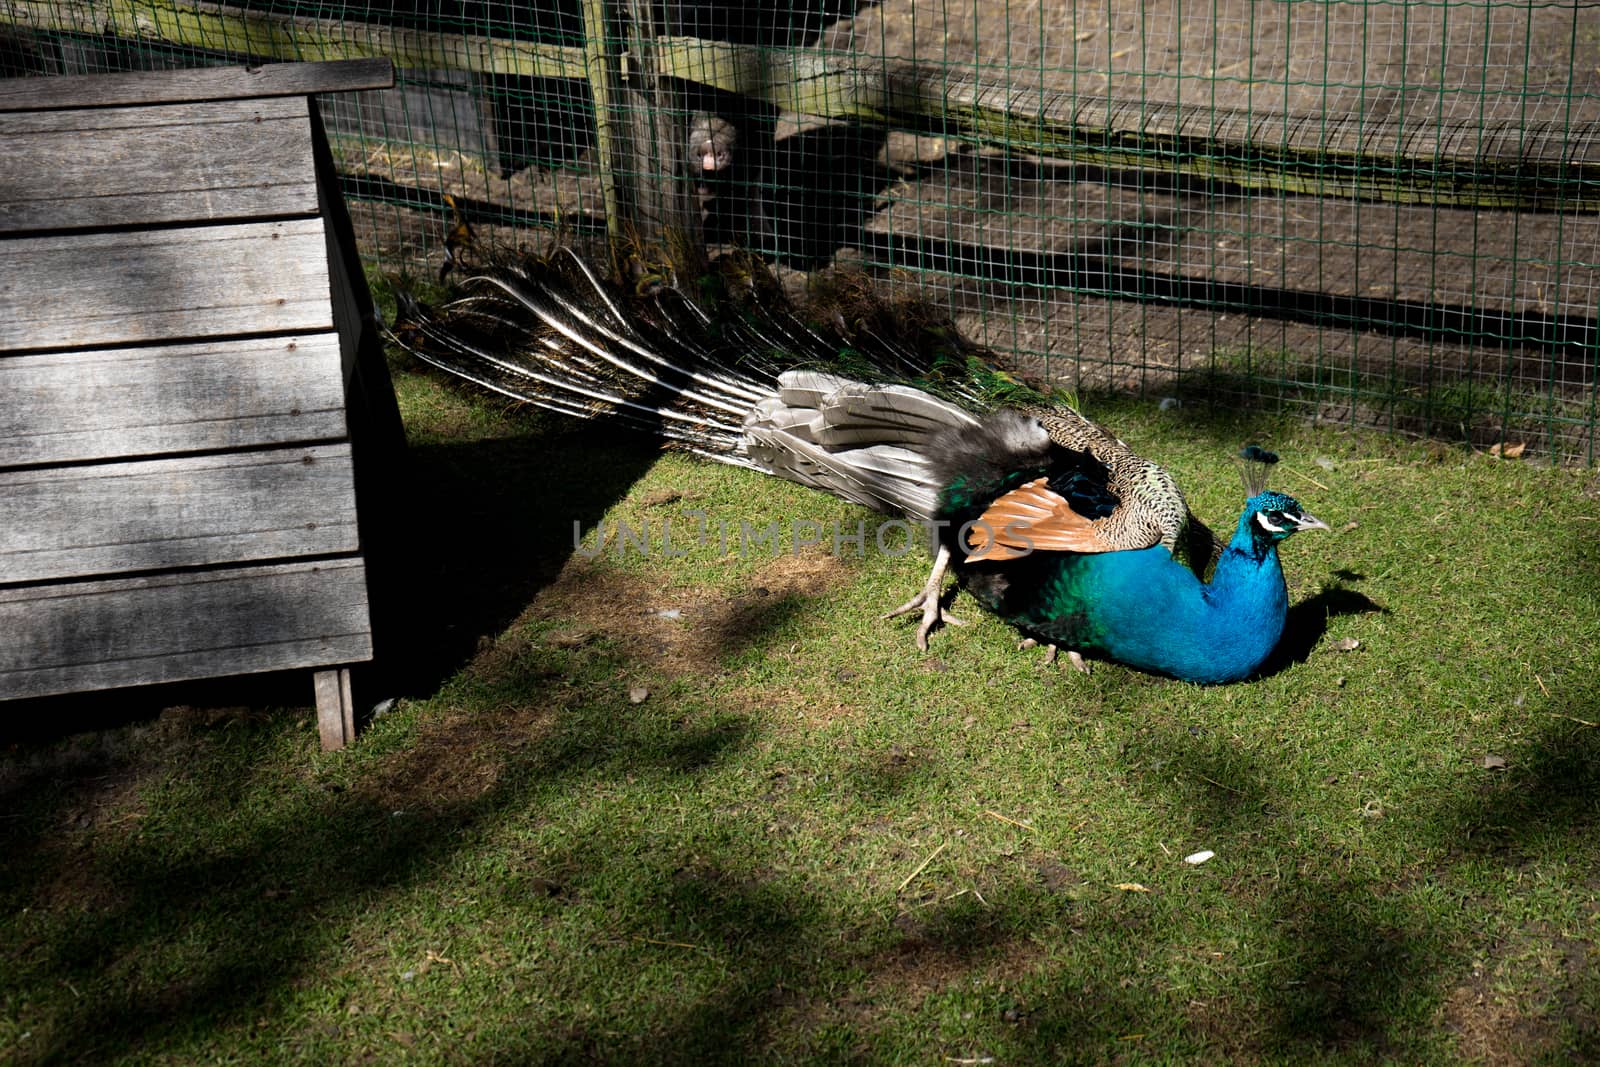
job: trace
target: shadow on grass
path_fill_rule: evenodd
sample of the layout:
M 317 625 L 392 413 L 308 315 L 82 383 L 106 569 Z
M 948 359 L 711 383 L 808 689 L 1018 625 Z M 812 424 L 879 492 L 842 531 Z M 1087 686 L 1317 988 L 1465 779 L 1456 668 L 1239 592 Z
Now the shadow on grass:
M 260 753 L 291 746 L 280 718 L 164 719 L 144 738 L 18 802 L 0 832 L 9 863 L 0 879 L 0 907 L 22 934 L 1 953 L 0 1001 L 22 1005 L 32 1034 L 18 1062 L 97 1062 L 135 1051 L 183 1057 L 269 1034 L 283 1058 L 340 1057 L 375 1040 L 362 1014 L 382 1011 L 435 927 L 390 929 L 387 917 L 413 918 L 412 894 L 439 891 L 492 900 L 494 920 L 537 940 L 559 925 L 567 908 L 604 910 L 599 929 L 581 925 L 572 960 L 610 954 L 626 988 L 640 967 L 662 976 L 635 1002 L 596 1016 L 562 1009 L 557 1027 L 488 1005 L 450 1058 L 488 1063 L 606 1061 L 749 1062 L 778 1042 L 845 1058 L 858 1055 L 874 1028 L 873 995 L 892 999 L 905 981 L 936 989 L 1006 949 L 1065 906 L 1045 893 L 929 903 L 909 925 L 839 923 L 831 902 L 796 878 L 772 875 L 771 848 L 737 830 L 723 839 L 715 821 L 688 836 L 640 823 L 616 797 L 620 783 L 651 782 L 674 794 L 694 792 L 701 777 L 759 740 L 761 724 L 736 708 L 627 705 L 609 683 L 634 665 L 604 649 L 559 650 L 496 677 L 469 713 L 444 710 L 395 751 L 369 753 L 348 786 L 336 761 L 306 773 Z M 475 874 L 484 840 L 522 834 L 526 850 Z M 119 776 L 142 789 L 96 804 L 95 791 Z M 533 996 L 513 969 L 494 996 Z M 587 831 L 539 839 L 544 826 L 573 819 Z M 838 986 L 840 972 L 865 975 L 868 993 Z M 685 953 L 699 963 L 692 986 L 682 984 Z M 305 992 L 337 1002 L 307 1012 Z M 300 1024 L 290 1033 L 275 1032 L 285 1016 Z M 477 908 L 464 908 L 461 923 L 479 922 Z
M 1489 1005 L 1459 1023 L 1477 1044 L 1505 1062 L 1556 1064 L 1600 1062 L 1600 969 L 1594 962 L 1593 933 L 1600 879 L 1600 725 L 1600 680 L 1592 672 L 1570 672 L 1527 705 L 1530 734 L 1495 753 L 1506 761 L 1505 769 L 1463 768 L 1463 785 L 1437 806 L 1424 823 L 1445 863 L 1463 872 L 1462 884 L 1474 895 L 1493 893 L 1502 885 L 1524 881 L 1555 887 L 1577 916 L 1575 924 L 1505 910 L 1485 933 L 1491 946 L 1481 972 L 1459 978 L 1468 1000 Z M 1502 956 L 1520 981 L 1511 981 L 1497 971 Z
M 1581 845 L 1592 863 L 1600 853 L 1600 731 L 1562 716 L 1573 716 L 1593 723 L 1600 696 L 1585 684 L 1591 702 L 1576 705 L 1554 698 L 1543 706 L 1554 704 L 1568 710 L 1544 713 L 1553 716 L 1536 730 L 1533 737 L 1505 754 L 1510 766 L 1503 773 L 1480 776 L 1446 816 L 1456 846 L 1467 854 L 1519 864 L 1547 852 Z
M 1363 1063 L 1408 1057 L 1399 1028 L 1402 1021 L 1425 1016 L 1435 1002 L 1438 976 L 1458 963 L 1449 935 L 1429 922 L 1393 888 L 1348 876 L 1330 863 L 1318 871 L 1296 873 L 1264 903 L 1277 937 L 1277 959 L 1258 977 L 1258 1002 L 1266 1007 L 1264 1045 L 1275 1052 L 1303 1060 L 1335 1051 Z
M 569 432 L 410 447 L 411 492 L 402 542 L 405 561 L 384 590 L 374 590 L 375 617 L 380 619 L 381 661 L 392 691 L 411 696 L 431 693 L 473 656 L 481 639 L 499 634 L 558 573 L 574 549 L 573 522 L 587 531 L 647 471 L 658 455 L 640 438 L 608 432 L 602 427 L 580 427 Z
M 1560 854 L 1586 863 L 1600 887 L 1600 735 L 1600 674 L 1587 665 L 1534 676 L 1539 692 L 1530 695 L 1525 709 L 1530 727 L 1525 738 L 1501 754 L 1508 762 L 1503 773 L 1474 777 L 1472 787 L 1443 807 L 1436 821 L 1447 845 L 1478 856 L 1495 855 L 1516 863 L 1540 854 Z M 1538 595 L 1554 603 L 1583 603 L 1600 598 L 1600 543 L 1588 536 L 1572 539 L 1569 564 L 1546 572 Z M 1583 634 L 1556 634 L 1550 640 L 1584 642 Z
M 1257 757 L 1253 743 L 1202 727 L 1144 723 L 1122 750 L 1130 775 L 1175 815 L 1174 837 L 1211 846 L 1229 867 L 1195 872 L 1206 892 L 1221 887 L 1233 905 L 1251 909 L 1258 940 L 1215 953 L 1226 996 L 1197 996 L 1183 1025 L 1194 1030 L 1212 1057 L 1222 1050 L 1254 1058 L 1264 1053 L 1291 1062 L 1319 1062 L 1331 1056 L 1342 1062 L 1418 1061 L 1427 1055 L 1409 1042 L 1422 1033 L 1410 1024 L 1427 1017 L 1438 1001 L 1440 976 L 1461 966 L 1455 929 L 1441 928 L 1424 905 L 1410 899 L 1405 887 L 1382 883 L 1351 869 L 1350 857 L 1336 847 L 1284 847 L 1285 836 L 1315 841 L 1316 830 L 1300 829 L 1294 797 L 1281 795 L 1277 767 Z M 1192 953 L 1209 948 L 1204 919 L 1194 921 Z M 1130 1016 L 1115 1024 L 1133 1033 L 1152 1029 L 1151 1020 Z M 1164 889 L 1175 890 L 1181 884 L 1168 877 Z
M 1331 619 L 1343 616 L 1373 613 L 1388 614 L 1388 610 L 1362 593 L 1347 586 L 1343 582 L 1358 580 L 1361 576 L 1344 572 L 1332 584 L 1325 584 L 1317 594 L 1294 603 L 1289 610 L 1282 639 L 1258 672 L 1258 677 L 1269 677 L 1298 664 L 1306 662 L 1318 647 Z
M 93 1063 L 136 1048 L 176 1050 L 270 1018 L 322 962 L 352 950 L 359 957 L 389 952 L 387 931 L 364 928 L 364 915 L 389 897 L 457 869 L 480 835 L 508 820 L 536 819 L 555 794 L 630 775 L 658 776 L 691 787 L 696 776 L 748 743 L 749 722 L 722 716 L 702 725 L 664 723 L 656 716 L 575 702 L 541 714 L 470 716 L 443 723 L 351 788 L 253 768 L 251 753 L 271 743 L 272 721 L 235 719 L 215 728 L 174 728 L 162 747 L 184 770 L 158 784 L 150 807 L 128 825 L 95 826 L 94 805 L 63 842 L 61 823 L 106 777 L 152 771 L 108 760 L 76 787 L 58 782 L 50 794 L 17 799 L 21 810 L 0 825 L 8 861 L 0 892 L 8 914 L 25 907 L 35 914 L 28 934 L 6 952 L 10 1003 L 25 989 L 42 999 L 73 991 L 60 1005 L 73 1015 L 35 1018 L 25 1060 Z M 580 893 L 628 853 L 588 845 L 573 852 L 561 876 Z M 161 790 L 178 789 L 183 812 L 213 812 L 214 823 L 174 823 L 165 816 Z M 761 916 L 730 904 L 721 925 L 731 931 Z M 683 909 L 703 928 L 717 911 Z M 519 748 L 513 743 L 522 733 L 550 741 Z M 658 929 L 654 915 L 636 917 L 642 933 Z M 323 1039 L 339 1041 L 338 1013 Z M 677 908 L 670 895 L 658 903 L 669 914 Z M 767 909 L 775 917 L 786 910 L 778 900 Z

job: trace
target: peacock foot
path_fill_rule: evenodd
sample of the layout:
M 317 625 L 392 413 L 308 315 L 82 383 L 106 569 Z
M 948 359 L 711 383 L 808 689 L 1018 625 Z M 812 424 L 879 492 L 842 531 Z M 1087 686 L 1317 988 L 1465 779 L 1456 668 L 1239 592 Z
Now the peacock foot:
M 904 604 L 883 616 L 885 620 L 894 618 L 920 610 L 922 618 L 917 630 L 916 639 L 917 647 L 924 652 L 928 650 L 928 636 L 935 625 L 940 622 L 951 625 L 966 625 L 964 620 L 953 615 L 939 603 L 939 594 L 937 590 L 930 594 L 926 588 Z
M 917 594 L 899 607 L 881 617 L 886 620 L 921 610 L 921 619 L 916 636 L 917 647 L 925 653 L 928 649 L 928 636 L 935 625 L 941 622 L 951 625 L 965 625 L 965 621 L 953 615 L 940 605 L 942 580 L 950 558 L 948 549 L 941 545 L 928 580 Z
M 1079 652 L 1069 649 L 1067 653 L 1069 663 L 1078 671 L 1086 675 L 1090 674 L 1090 668 L 1087 662 Z M 1046 666 L 1056 663 L 1060 650 L 1059 644 L 1043 643 L 1047 650 L 1045 661 Z M 1042 643 L 1035 639 L 1030 637 L 1020 640 L 1018 647 L 1020 651 L 1037 647 Z

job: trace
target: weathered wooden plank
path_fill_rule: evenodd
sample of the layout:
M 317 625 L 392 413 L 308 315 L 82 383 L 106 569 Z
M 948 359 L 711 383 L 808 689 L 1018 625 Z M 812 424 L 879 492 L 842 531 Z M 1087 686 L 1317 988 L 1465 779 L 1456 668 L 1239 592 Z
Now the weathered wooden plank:
M 313 678 L 316 708 L 321 747 L 325 751 L 342 749 L 355 738 L 354 706 L 351 685 L 351 672 L 348 667 L 315 672 Z
M 499 40 L 477 35 L 453 35 L 427 30 L 354 23 L 348 20 L 307 18 L 188 0 L 181 6 L 160 7 L 135 0 L 10 0 L 0 11 L 0 21 L 26 28 L 93 35 L 107 34 L 278 59 L 349 60 L 358 57 L 378 57 L 403 69 L 443 69 L 583 78 L 582 50 L 526 41 Z
M 275 670 L 364 662 L 372 657 L 363 565 L 358 558 L 0 590 L 0 699 L 6 699 Z
M 0 584 L 141 571 L 353 552 L 359 548 L 350 446 L 334 445 L 106 464 L 0 472 Z
M 393 65 L 385 58 L 359 58 L 335 62 L 271 64 L 253 67 L 241 65 L 182 70 L 0 80 L 0 111 L 17 111 L 187 102 L 281 96 L 388 88 L 394 84 Z M 7 21 L 20 26 L 34 22 L 27 9 L 11 9 Z M 96 28 L 88 31 L 97 34 L 109 32 L 102 8 Z M 142 36 L 139 13 L 130 12 L 135 24 L 129 36 Z M 153 15 L 156 9 L 139 5 Z
M 0 275 L 0 351 L 116 345 L 273 331 L 320 331 L 332 328 L 329 285 L 322 219 L 312 219 L 120 233 L 86 233 L 15 239 L 0 245 L 8 266 Z
M 0 358 L 0 468 L 338 439 L 346 434 L 338 336 L 326 333 L 305 337 L 254 339 L 196 345 L 58 353 Z
M 32 229 L 61 229 L 315 214 L 317 210 L 306 98 L 295 98 L 46 112 L 0 113 L 0 214 L 0 233 Z

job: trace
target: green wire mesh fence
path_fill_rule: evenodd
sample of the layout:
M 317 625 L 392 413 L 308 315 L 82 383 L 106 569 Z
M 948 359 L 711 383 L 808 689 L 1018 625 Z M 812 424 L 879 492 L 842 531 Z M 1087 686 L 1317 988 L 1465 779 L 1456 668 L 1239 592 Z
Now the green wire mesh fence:
M 240 7 L 184 0 L 9 0 L 0 13 L 0 61 L 6 74 L 62 74 L 233 62 L 390 56 L 401 76 L 394 91 L 324 101 L 364 255 L 384 270 L 427 273 L 439 264 L 450 198 L 502 242 L 536 245 L 553 234 L 604 233 L 628 182 L 694 188 L 695 227 L 708 246 L 746 244 L 793 278 L 826 264 L 849 264 L 947 307 L 968 334 L 1075 387 L 1135 390 L 1155 402 L 1249 404 L 1355 425 L 1531 448 L 1561 460 L 1594 461 L 1600 335 L 1600 8 L 1570 3 L 1338 0 L 800 0 L 530 0 L 254 0 Z M 683 148 L 619 155 L 607 142 L 642 99 Z M 709 117 L 739 131 L 730 168 L 705 170 L 690 132 Z M 636 92 L 647 72 L 672 90 L 669 101 Z

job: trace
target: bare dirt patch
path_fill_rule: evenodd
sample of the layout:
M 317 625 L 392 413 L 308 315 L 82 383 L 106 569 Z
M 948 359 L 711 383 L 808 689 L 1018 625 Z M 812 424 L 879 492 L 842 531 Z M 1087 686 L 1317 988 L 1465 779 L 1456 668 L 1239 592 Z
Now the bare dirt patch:
M 804 608 L 805 604 L 842 582 L 849 573 L 836 556 L 811 548 L 796 555 L 780 555 L 753 573 L 741 590 L 731 594 L 695 586 L 664 589 L 640 577 L 577 558 L 571 559 L 555 581 L 540 593 L 523 618 L 561 619 L 563 628 L 545 640 L 570 648 L 605 639 L 627 658 L 671 675 L 720 672 L 722 658 L 761 638 L 774 623 Z M 496 649 L 483 659 L 482 670 L 514 653 Z
M 1457 1035 L 1459 1052 L 1470 1062 L 1498 1067 L 1539 1062 L 1557 1054 L 1564 1024 L 1593 1031 L 1598 1021 L 1579 1005 L 1578 988 L 1589 971 L 1593 945 L 1566 937 L 1547 925 L 1539 922 L 1496 946 L 1490 959 L 1474 963 L 1471 973 L 1448 994 L 1436 1017 L 1445 1029 Z
M 816 549 L 778 557 L 754 572 L 738 591 L 729 593 L 694 585 L 670 588 L 604 564 L 574 557 L 502 635 L 483 638 L 466 668 L 466 676 L 479 684 L 508 686 L 508 697 L 489 712 L 448 710 L 424 723 L 416 740 L 362 790 L 383 805 L 398 809 L 442 811 L 492 790 L 518 754 L 544 737 L 571 700 L 585 697 L 585 688 L 567 684 L 566 675 L 538 658 L 541 648 L 570 651 L 602 647 L 619 661 L 619 693 L 631 687 L 624 676 L 630 673 L 712 677 L 724 673 L 723 660 L 845 579 L 849 573 L 836 557 Z M 750 687 L 735 691 L 721 706 L 773 715 L 785 723 L 795 715 L 810 729 L 854 714 L 857 709 L 840 699 L 819 700 L 792 690 Z M 540 620 L 554 621 L 556 628 L 531 637 L 528 624 Z
M 488 714 L 452 711 L 424 725 L 413 743 L 357 788 L 357 796 L 373 801 L 383 808 L 410 813 L 443 813 L 458 808 L 488 793 L 499 783 L 510 761 L 523 749 L 546 735 L 555 719 L 557 707 L 553 704 L 540 706 L 500 706 Z
M 1553 1031 L 1548 1021 L 1526 1015 L 1514 1005 L 1495 995 L 1480 975 L 1472 981 L 1457 987 L 1449 994 L 1440 1012 L 1442 1025 L 1458 1035 L 1460 1054 L 1469 1062 L 1497 1067 L 1509 1067 L 1531 1062 L 1540 1050 L 1547 1047 Z

